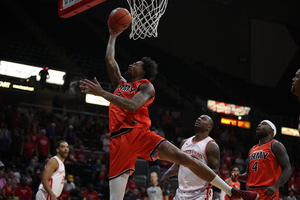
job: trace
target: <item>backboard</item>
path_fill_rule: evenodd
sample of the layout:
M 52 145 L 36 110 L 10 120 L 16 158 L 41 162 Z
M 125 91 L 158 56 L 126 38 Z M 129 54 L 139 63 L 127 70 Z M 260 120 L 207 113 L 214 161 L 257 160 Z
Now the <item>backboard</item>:
M 58 15 L 63 18 L 67 18 L 75 15 L 88 9 L 105 1 L 107 0 L 59 0 L 58 3 Z

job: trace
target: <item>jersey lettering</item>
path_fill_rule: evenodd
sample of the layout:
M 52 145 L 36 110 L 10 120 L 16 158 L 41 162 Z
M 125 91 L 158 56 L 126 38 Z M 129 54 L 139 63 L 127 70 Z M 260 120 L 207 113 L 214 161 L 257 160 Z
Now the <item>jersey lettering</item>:
M 257 161 L 252 165 L 251 169 L 255 172 L 259 171 L 258 170 L 258 165 L 259 161 Z
M 119 85 L 116 89 L 116 90 L 123 91 L 128 91 L 130 93 L 134 92 L 136 89 L 129 85 Z
M 262 159 L 266 160 L 266 159 L 269 154 L 268 152 L 259 151 L 257 152 L 252 153 L 251 157 L 250 155 L 249 161 L 250 161 L 258 159 Z
M 184 150 L 185 153 L 198 157 L 199 159 L 203 159 L 203 155 L 193 150 Z

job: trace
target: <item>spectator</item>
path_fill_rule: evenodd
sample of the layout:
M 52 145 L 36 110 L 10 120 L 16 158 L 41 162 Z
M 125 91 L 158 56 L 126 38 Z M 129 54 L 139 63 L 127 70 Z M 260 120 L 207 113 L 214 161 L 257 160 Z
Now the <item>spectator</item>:
M 41 136 L 38 132 L 32 132 L 29 134 L 30 140 L 30 141 L 34 143 L 35 147 L 36 146 Z
M 73 125 L 69 125 L 68 129 L 64 132 L 64 137 L 63 135 L 64 140 L 66 140 L 68 142 L 69 146 L 77 147 L 76 146 L 76 134 L 74 130 L 73 129 Z
M 221 148 L 228 148 L 228 142 L 230 137 L 229 132 L 230 131 L 226 128 L 221 134 L 220 138 L 221 144 Z
M 80 150 L 76 152 L 75 156 L 76 160 L 80 162 L 85 163 L 87 162 L 87 154 L 84 149 L 84 145 L 80 145 Z
M 17 186 L 16 191 L 16 196 L 21 200 L 31 200 L 32 198 L 32 192 L 31 188 L 27 185 L 26 184 L 26 180 L 22 178 L 21 177 L 20 183 L 21 184 Z
M 7 174 L 5 172 L 5 166 L 1 160 L 0 161 L 0 170 L 3 171 L 3 177 L 6 178 L 7 178 Z
M 21 127 L 22 124 L 22 120 L 23 118 L 20 112 L 20 108 L 16 108 L 15 111 L 16 112 L 12 112 L 9 118 L 10 126 L 10 128 Z
M 41 136 L 38 141 L 38 142 L 36 146 L 36 151 L 38 158 L 38 162 L 43 163 L 44 163 L 44 162 L 49 155 L 50 151 L 50 143 L 49 139 L 45 136 L 46 134 L 45 128 L 44 130 L 43 128 L 40 132 Z
M 100 159 L 97 159 L 95 164 L 92 166 L 92 170 L 94 174 L 96 174 L 100 172 L 102 166 L 101 161 Z
M 132 174 L 129 178 L 129 179 L 126 186 L 125 195 L 129 196 L 130 195 L 133 193 L 134 189 L 138 189 L 138 185 L 137 184 L 134 176 Z
M 299 172 L 297 177 L 296 177 L 295 181 L 297 185 L 298 190 L 299 190 L 300 190 L 300 172 Z M 299 193 L 300 191 L 298 191 Z
M 245 152 L 245 148 L 243 142 L 239 141 L 238 142 L 236 148 L 235 146 L 235 151 L 240 152 L 243 156 Z
M 50 150 L 51 154 L 56 154 L 55 150 L 55 148 L 56 150 L 55 145 L 57 141 L 56 136 L 57 138 L 57 134 L 56 125 L 53 121 L 51 124 L 51 125 L 46 128 L 46 137 L 49 139 L 50 143 Z
M 109 160 L 109 151 L 110 153 L 109 146 L 109 138 L 107 128 L 106 130 L 105 128 L 104 133 L 101 137 L 100 139 L 102 142 L 103 146 L 103 150 L 105 153 L 105 159 L 108 160 Z
M 73 175 L 68 175 L 67 177 L 67 181 L 65 182 L 66 184 L 66 190 L 70 192 L 73 192 L 76 188 L 75 184 L 74 183 L 74 179 Z
M 295 197 L 293 192 L 290 192 L 288 197 L 287 195 L 287 200 L 297 200 L 297 198 Z
M 102 195 L 104 193 L 104 189 L 108 186 L 107 176 L 108 174 L 107 170 L 106 165 L 102 165 L 99 173 L 99 181 L 97 183 L 99 186 L 99 191 Z
M 142 198 L 138 189 L 136 188 L 134 189 L 133 190 L 131 194 L 130 193 L 128 200 L 142 200 Z
M 242 157 L 242 155 L 243 154 L 239 153 L 238 152 L 237 157 L 235 160 L 235 165 L 237 165 L 238 166 L 240 171 L 243 172 L 244 172 L 244 161 Z
M 171 115 L 171 112 L 168 110 L 167 110 L 165 115 L 163 117 L 163 125 L 164 131 L 167 137 L 171 137 L 170 136 L 173 130 L 173 119 Z
M 174 190 L 170 190 L 169 195 L 169 200 L 173 200 L 173 199 L 175 195 L 175 191 Z
M 35 171 L 35 167 L 37 167 L 37 164 L 35 159 L 33 158 L 32 158 L 29 164 L 26 169 L 26 171 L 29 171 L 34 172 Z
M 83 199 L 84 200 L 100 200 L 98 193 L 95 189 L 94 191 L 94 187 L 92 183 L 89 183 L 87 189 L 83 191 L 82 195 Z
M 234 151 L 236 146 L 237 146 L 237 139 L 235 135 L 234 131 L 230 131 L 228 143 L 228 148 L 232 151 Z
M 31 130 L 30 126 L 33 119 L 35 115 L 33 111 L 33 108 L 30 107 L 24 115 L 23 120 L 23 126 L 26 131 L 27 135 L 28 134 L 32 131 Z
M 6 183 L 6 179 L 4 178 L 4 174 L 3 170 L 0 170 L 0 191 L 1 191 L 3 187 Z
M 85 135 L 93 135 L 94 133 L 94 122 L 92 118 L 92 115 L 89 120 L 86 122 L 82 128 L 82 133 Z
M 41 172 L 41 168 L 38 166 L 37 166 L 34 171 L 33 175 L 32 176 L 32 184 L 33 194 L 37 194 L 36 193 L 41 182 L 42 173 Z
M 222 158 L 222 163 L 226 164 L 227 168 L 229 169 L 232 165 L 233 157 L 232 155 L 232 151 L 228 149 L 225 151 L 225 154 Z
M 182 116 L 181 112 L 178 112 L 178 114 L 175 119 L 175 134 L 177 137 L 182 136 L 183 133 L 184 121 L 182 118 Z M 181 143 L 180 141 L 179 146 Z
M 76 156 L 75 153 L 74 149 L 72 148 L 74 147 L 70 147 L 69 149 L 69 153 L 67 159 L 66 157 L 66 161 L 71 162 L 76 162 L 77 160 L 75 156 Z
M 40 136 L 40 133 L 39 135 L 38 130 L 40 122 L 39 118 L 36 116 L 34 116 L 33 120 L 31 122 L 31 129 L 30 133 L 31 141 L 35 143 L 37 143 Z
M 71 196 L 77 196 L 75 197 L 81 196 L 82 192 L 82 179 L 80 177 L 76 176 L 75 178 L 74 176 L 74 183 L 76 188 L 74 192 L 74 193 L 71 194 Z
M 22 148 L 23 138 L 21 134 L 20 133 L 21 129 L 17 127 L 13 129 L 13 134 L 11 136 L 10 153 L 11 151 L 12 161 L 13 163 L 18 164 L 20 163 L 20 160 Z
M 24 162 L 27 166 L 29 164 L 31 159 L 33 158 L 34 154 L 35 147 L 34 143 L 30 141 L 30 138 L 27 134 L 24 138 L 23 145 L 22 144 L 23 148 L 21 153 L 23 160 L 24 158 Z
M 26 181 L 26 185 L 30 186 L 31 188 L 33 180 L 31 176 L 32 176 L 32 172 L 34 171 L 26 171 L 26 173 L 24 177 L 22 178 Z
M 222 167 L 219 171 L 219 176 L 224 180 L 226 180 L 229 176 L 229 172 L 230 172 L 226 164 L 224 163 L 223 162 Z
M 291 192 L 295 195 L 297 195 L 298 191 L 298 189 L 297 185 L 295 181 L 295 178 L 294 177 L 290 177 L 290 181 L 288 183 L 288 190 L 290 194 Z
M 15 165 L 12 166 L 12 171 L 10 172 L 14 175 L 10 177 L 13 179 L 12 180 L 12 184 L 14 187 L 15 189 L 16 187 L 20 182 L 21 180 L 21 175 L 19 171 L 17 169 Z
M 71 196 L 69 191 L 66 190 L 67 185 L 65 182 L 63 190 L 61 194 L 58 198 L 58 200 L 71 200 Z
M 11 142 L 11 136 L 10 132 L 7 128 L 7 124 L 3 122 L 1 122 L 0 133 L 0 159 L 5 160 L 8 158 L 9 153 L 9 149 Z
M 15 195 L 14 188 L 12 185 L 12 179 L 10 178 L 8 178 L 6 183 L 3 187 L 2 190 L 2 194 L 4 198 L 5 199 L 6 199 L 10 197 L 13 199 Z

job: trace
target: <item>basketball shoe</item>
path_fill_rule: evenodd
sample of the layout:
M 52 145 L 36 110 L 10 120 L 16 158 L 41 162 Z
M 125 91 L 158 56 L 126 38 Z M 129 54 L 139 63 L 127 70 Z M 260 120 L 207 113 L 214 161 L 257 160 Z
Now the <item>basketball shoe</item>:
M 233 199 L 251 200 L 257 200 L 259 198 L 259 194 L 255 192 L 251 191 L 247 191 L 241 190 L 235 188 L 231 188 L 233 189 L 231 190 L 232 194 L 230 198 Z

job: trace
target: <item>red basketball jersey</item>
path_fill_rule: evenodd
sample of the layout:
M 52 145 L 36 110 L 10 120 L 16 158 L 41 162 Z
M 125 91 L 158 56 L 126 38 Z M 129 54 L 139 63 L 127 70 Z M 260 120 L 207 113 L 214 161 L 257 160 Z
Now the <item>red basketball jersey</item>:
M 257 145 L 253 146 L 249 153 L 248 177 L 246 185 L 249 187 L 251 187 L 272 186 L 278 179 L 280 175 L 282 170 L 279 164 L 278 163 L 276 158 L 272 151 L 271 146 L 274 141 L 276 141 L 277 140 L 273 139 L 268 142 L 264 144 L 260 145 Z
M 154 94 L 143 106 L 134 112 L 131 112 L 121 108 L 111 103 L 110 102 L 109 113 L 109 123 L 110 133 L 119 131 L 122 128 L 146 127 L 150 127 L 151 123 L 150 119 L 149 118 L 148 108 L 147 108 L 154 100 Z M 146 79 L 143 79 L 129 83 L 125 81 L 120 81 L 117 88 L 115 90 L 113 94 L 117 96 L 120 96 L 125 98 L 130 99 L 139 91 L 139 86 L 144 83 L 152 84 L 151 83 L 151 82 Z

